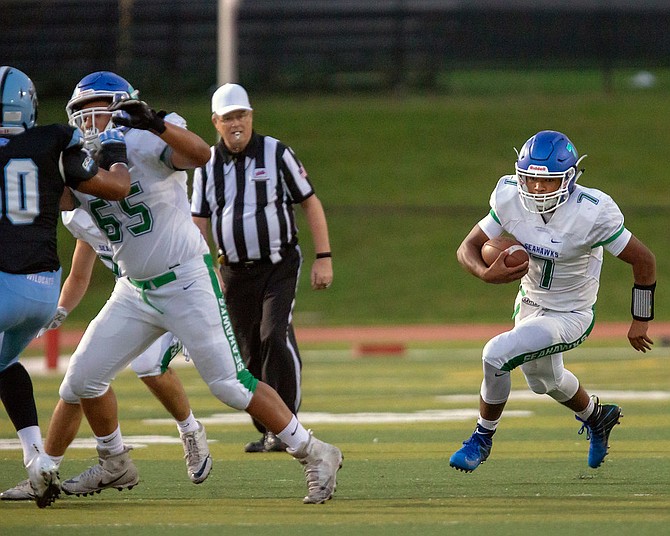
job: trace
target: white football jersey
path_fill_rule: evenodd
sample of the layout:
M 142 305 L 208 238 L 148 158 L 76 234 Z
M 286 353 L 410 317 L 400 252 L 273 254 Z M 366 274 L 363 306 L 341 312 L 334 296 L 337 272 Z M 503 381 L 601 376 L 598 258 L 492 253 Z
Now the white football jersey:
M 546 224 L 541 214 L 532 214 L 524 208 L 517 191 L 516 176 L 511 175 L 500 178 L 490 198 L 491 212 L 479 222 L 479 226 L 490 238 L 506 232 L 512 235 L 523 244 L 530 256 L 529 271 L 522 279 L 520 291 L 524 299 L 547 309 L 559 311 L 570 311 L 591 308 L 596 302 L 603 257 L 603 247 L 616 256 L 624 249 L 632 235 L 624 226 L 624 218 L 619 208 L 610 196 L 598 190 L 577 185 L 566 203 L 556 209 Z
M 209 253 L 209 249 L 199 230 L 192 221 L 187 191 L 187 172 L 172 169 L 167 158 L 171 148 L 157 136 L 147 131 L 131 128 L 125 134 L 131 179 L 131 193 L 122 201 L 108 201 L 75 192 L 83 206 L 106 236 L 111 246 L 114 260 L 123 275 L 136 279 L 149 279 L 169 271 L 174 267 L 196 257 Z M 164 120 L 185 128 L 185 120 L 172 112 Z
M 112 258 L 113 254 L 111 246 L 106 238 L 88 213 L 79 207 L 71 211 L 62 211 L 61 216 L 63 223 L 68 230 L 75 238 L 83 241 L 90 245 L 103 263 L 117 275 L 120 275 L 118 268 L 114 263 Z

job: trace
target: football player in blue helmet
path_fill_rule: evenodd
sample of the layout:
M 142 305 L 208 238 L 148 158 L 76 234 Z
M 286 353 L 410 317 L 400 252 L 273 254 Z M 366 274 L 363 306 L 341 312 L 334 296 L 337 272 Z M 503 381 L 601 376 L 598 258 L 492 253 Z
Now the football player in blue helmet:
M 79 81 L 66 108 L 70 123 L 66 129 L 75 131 L 80 139 L 85 138 L 94 161 L 101 167 L 108 159 L 104 141 L 98 145 L 97 140 L 114 136 L 128 143 L 127 148 L 134 154 L 127 161 L 133 184 L 132 195 L 147 193 L 154 202 L 151 209 L 140 199 L 142 221 L 148 224 L 138 236 L 145 236 L 151 244 L 157 237 L 153 224 L 159 214 L 171 217 L 176 210 L 183 215 L 183 221 L 191 226 L 186 187 L 187 175 L 185 170 L 206 164 L 210 154 L 208 143 L 186 129 L 186 121 L 178 115 L 157 113 L 144 102 L 137 100 L 137 93 L 123 77 L 104 71 L 89 74 Z M 167 333 L 162 338 L 154 337 L 157 346 L 134 360 L 134 370 L 174 417 L 183 443 L 188 474 L 193 483 L 199 484 L 208 477 L 212 464 L 204 428 L 193 415 L 183 386 L 168 364 L 182 345 L 174 342 L 171 334 Z M 109 212 L 126 204 L 105 204 L 105 216 L 113 225 L 93 222 L 100 219 L 97 196 L 76 196 L 82 207 L 78 215 L 67 217 L 68 227 L 78 239 L 70 274 L 50 319 L 42 323 L 42 330 L 56 329 L 81 299 L 86 291 L 96 253 L 101 255 L 117 273 L 126 268 L 111 263 L 112 241 L 119 242 L 124 235 L 133 234 L 134 225 Z M 104 446 L 103 459 L 88 479 L 63 482 L 62 489 L 67 494 L 82 494 L 83 487 L 130 489 L 139 482 L 138 474 L 123 445 L 120 430 L 112 441 L 105 432 L 99 443 Z M 63 384 L 59 401 L 52 415 L 44 447 L 46 456 L 59 466 L 67 449 L 76 436 L 86 403 L 68 382 Z M 30 481 L 24 481 L 0 494 L 0 500 L 24 500 L 38 497 Z M 97 474 L 101 471 L 115 470 L 115 476 Z M 76 200 L 69 198 L 70 205 L 62 204 L 62 208 L 74 206 Z M 192 234 L 199 239 L 199 231 L 193 227 Z M 98 368 L 94 364 L 86 373 Z
M 124 78 L 112 72 L 106 71 L 98 71 L 85 76 L 76 86 L 71 97 L 66 106 L 69 123 L 80 130 L 84 135 L 86 146 L 93 151 L 97 150 L 100 130 L 104 131 L 115 128 L 113 122 L 109 120 L 111 116 L 120 117 L 126 112 L 119 110 L 112 113 L 107 106 L 113 102 L 128 99 L 135 99 L 139 93 Z M 100 105 L 82 108 L 85 104 L 94 101 L 100 101 Z
M 511 392 L 511 372 L 520 369 L 531 392 L 547 396 L 573 412 L 590 442 L 587 459 L 588 466 L 595 469 L 601 466 L 608 454 L 610 434 L 623 415 L 620 407 L 613 403 L 601 403 L 597 396 L 592 396 L 574 373 L 565 367 L 564 354 L 585 342 L 593 327 L 605 251 L 631 266 L 633 284 L 631 300 L 631 321 L 627 336 L 631 347 L 644 353 L 652 349 L 653 342 L 648 333 L 649 323 L 654 317 L 654 296 L 656 284 L 656 261 L 653 252 L 624 225 L 624 215 L 612 197 L 599 189 L 576 184 L 580 159 L 571 141 L 561 132 L 546 130 L 533 135 L 517 154 L 516 174 L 499 177 L 489 199 L 490 211 L 474 225 L 457 250 L 458 261 L 469 273 L 485 282 L 499 284 L 519 281 L 513 316 L 515 327 L 490 339 L 482 349 L 483 377 L 479 394 L 479 414 L 474 432 L 450 458 L 449 465 L 463 472 L 472 472 L 490 457 L 495 434 Z M 529 254 L 529 262 L 516 266 L 507 266 L 505 251 L 490 265 L 482 258 L 481 249 L 488 240 L 506 234 L 513 236 Z
M 518 157 L 516 164 L 517 186 L 520 197 L 525 208 L 532 213 L 544 214 L 554 211 L 566 202 L 583 170 L 578 170 L 578 165 L 585 156 L 579 157 L 576 149 L 567 136 L 557 131 L 547 130 L 537 133 L 529 139 L 517 153 Z
M 30 78 L 18 69 L 8 66 L 0 66 L 0 170 L 0 253 L 0 376 L 0 400 L 19 437 L 23 454 L 23 462 L 28 474 L 27 486 L 37 505 L 42 508 L 51 505 L 61 493 L 57 463 L 45 452 L 30 375 L 19 359 L 23 351 L 57 310 L 62 270 L 58 254 L 57 222 L 61 200 L 70 189 L 111 201 L 122 201 L 130 192 L 130 179 L 125 142 L 122 135 L 111 136 L 107 133 L 100 137 L 100 163 L 95 163 L 84 146 L 80 132 L 71 126 L 62 124 L 36 125 L 37 101 L 35 88 Z
M 31 79 L 24 72 L 9 66 L 1 66 L 0 71 L 0 91 L 2 100 L 0 104 L 0 136 L 9 136 L 22 133 L 27 129 L 32 128 L 36 124 L 38 102 L 35 87 Z

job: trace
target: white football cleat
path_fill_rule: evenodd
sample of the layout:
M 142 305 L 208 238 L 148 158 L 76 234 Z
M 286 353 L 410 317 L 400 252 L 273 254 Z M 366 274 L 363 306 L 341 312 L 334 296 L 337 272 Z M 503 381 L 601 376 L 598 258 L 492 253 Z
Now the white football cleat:
M 199 428 L 197 431 L 180 434 L 183 445 L 188 475 L 192 482 L 196 484 L 200 484 L 206 480 L 212 468 L 212 459 L 209 450 L 204 426 L 198 421 Z
M 331 499 L 336 489 L 336 479 L 338 470 L 342 467 L 343 456 L 339 448 L 324 442 L 312 436 L 310 430 L 310 437 L 306 445 L 299 451 L 286 450 L 292 455 L 303 465 L 309 494 L 302 501 L 306 504 L 321 504 Z
M 29 479 L 27 479 L 20 482 L 14 487 L 6 490 L 0 494 L 0 500 L 16 501 L 31 500 L 35 500 L 35 492 L 34 492 Z
M 128 453 L 131 449 L 125 445 L 123 451 L 112 456 L 108 450 L 97 448 L 99 456 L 99 464 L 89 468 L 79 475 L 62 483 L 62 490 L 68 495 L 84 496 L 99 493 L 104 489 L 113 488 L 118 490 L 131 489 L 140 482 L 138 472 Z
M 30 484 L 33 491 L 36 503 L 39 508 L 45 508 L 54 502 L 58 497 L 61 491 L 58 471 L 58 467 L 49 456 L 43 453 L 39 453 L 32 458 L 26 466 L 28 472 Z

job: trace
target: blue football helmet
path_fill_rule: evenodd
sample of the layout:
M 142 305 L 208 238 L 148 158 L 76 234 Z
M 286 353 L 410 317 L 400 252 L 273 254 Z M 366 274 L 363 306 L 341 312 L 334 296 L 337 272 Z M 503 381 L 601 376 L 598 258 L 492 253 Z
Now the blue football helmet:
M 9 136 L 22 133 L 36 124 L 38 101 L 34 84 L 28 76 L 18 69 L 8 66 L 0 66 L 0 91 L 2 100 L 0 106 L 0 135 Z
M 94 151 L 99 148 L 98 136 L 100 132 L 114 128 L 112 120 L 112 115 L 123 115 L 122 111 L 112 112 L 108 111 L 106 105 L 95 106 L 82 109 L 87 102 L 103 100 L 109 104 L 117 100 L 136 98 L 138 93 L 125 79 L 114 73 L 107 71 L 98 71 L 85 76 L 76 86 L 71 97 L 66 106 L 69 124 L 79 129 L 84 136 L 85 144 L 88 148 Z
M 578 170 L 579 163 L 586 155 L 579 157 L 576 149 L 568 137 L 561 133 L 556 131 L 545 130 L 537 133 L 525 142 L 521 150 L 517 152 L 516 172 L 518 192 L 524 206 L 529 212 L 542 214 L 554 211 L 566 202 L 583 170 Z M 527 186 L 527 179 L 536 180 L 552 178 L 561 180 L 561 186 L 555 191 L 547 194 L 530 192 Z

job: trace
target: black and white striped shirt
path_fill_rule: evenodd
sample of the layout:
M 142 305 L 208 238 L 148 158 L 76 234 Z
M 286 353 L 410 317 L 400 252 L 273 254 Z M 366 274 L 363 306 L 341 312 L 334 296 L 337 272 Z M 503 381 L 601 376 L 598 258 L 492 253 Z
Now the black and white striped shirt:
M 275 263 L 281 261 L 281 250 L 297 243 L 297 229 L 292 205 L 302 202 L 313 194 L 314 190 L 303 166 L 291 149 L 275 138 L 254 133 L 247 147 L 242 153 L 234 154 L 229 152 L 222 141 L 211 148 L 211 156 L 208 163 L 194 172 L 191 212 L 193 216 L 211 219 L 212 233 L 220 250 L 225 253 L 228 263 L 244 262 L 254 260 L 269 260 Z

